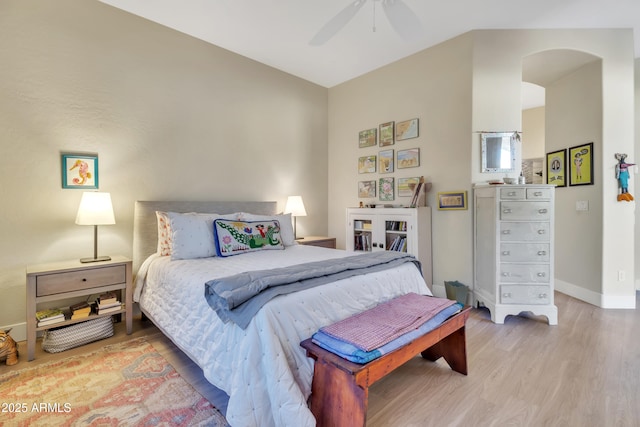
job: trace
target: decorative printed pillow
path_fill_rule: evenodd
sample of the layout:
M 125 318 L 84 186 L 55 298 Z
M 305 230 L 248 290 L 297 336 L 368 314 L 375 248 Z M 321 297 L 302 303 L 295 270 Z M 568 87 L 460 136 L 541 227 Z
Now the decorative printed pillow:
M 162 256 L 167 256 L 171 255 L 171 240 L 172 238 L 170 226 L 170 221 L 166 212 L 156 211 L 158 231 L 158 238 L 157 253 Z
M 239 221 L 220 219 L 216 219 L 213 223 L 214 238 L 216 254 L 221 257 L 225 257 L 260 250 L 284 249 L 280 233 L 280 223 L 276 220 L 254 221 Z
M 254 214 L 243 212 L 238 213 L 238 219 L 244 221 L 259 221 L 274 220 L 279 221 L 281 230 L 280 232 L 284 246 L 289 246 L 296 245 L 291 214 L 263 215 Z

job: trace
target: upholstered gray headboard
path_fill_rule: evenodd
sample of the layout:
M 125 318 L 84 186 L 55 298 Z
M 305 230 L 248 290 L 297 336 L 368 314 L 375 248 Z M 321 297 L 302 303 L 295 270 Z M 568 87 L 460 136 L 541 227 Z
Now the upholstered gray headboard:
M 133 257 L 133 271 L 135 275 L 140 266 L 148 256 L 156 252 L 157 248 L 157 226 L 156 211 L 175 212 L 183 213 L 188 212 L 227 214 L 237 212 L 245 212 L 269 215 L 275 214 L 277 209 L 277 202 L 267 201 L 226 202 L 216 201 L 207 202 L 181 201 L 136 201 L 135 205 L 134 214 Z

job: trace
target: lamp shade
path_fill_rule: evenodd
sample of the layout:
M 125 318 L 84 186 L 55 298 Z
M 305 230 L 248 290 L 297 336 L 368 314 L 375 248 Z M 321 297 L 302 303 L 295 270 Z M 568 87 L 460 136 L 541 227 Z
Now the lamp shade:
M 301 196 L 289 196 L 287 200 L 285 208 L 283 213 L 287 214 L 290 213 L 293 217 L 302 216 L 307 216 L 304 204 Z
M 108 225 L 115 224 L 115 219 L 111 200 L 110 193 L 100 192 L 83 192 L 76 218 L 75 223 L 79 225 Z

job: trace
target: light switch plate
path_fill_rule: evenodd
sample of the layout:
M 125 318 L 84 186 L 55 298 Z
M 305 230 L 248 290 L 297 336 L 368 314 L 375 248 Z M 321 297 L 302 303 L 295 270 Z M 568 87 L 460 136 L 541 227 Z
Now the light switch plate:
M 589 202 L 587 201 L 576 201 L 576 211 L 588 211 L 589 209 Z

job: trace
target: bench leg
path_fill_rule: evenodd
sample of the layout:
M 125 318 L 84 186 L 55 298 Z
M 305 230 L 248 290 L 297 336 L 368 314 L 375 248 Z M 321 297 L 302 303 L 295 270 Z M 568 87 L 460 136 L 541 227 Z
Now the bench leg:
M 352 375 L 333 365 L 322 360 L 316 360 L 312 385 L 311 402 L 311 410 L 315 418 L 318 427 L 328 426 L 333 427 L 356 427 L 365 426 L 368 401 L 368 389 L 364 389 L 355 383 L 355 379 Z
M 454 371 L 467 375 L 466 341 L 465 334 L 465 326 L 455 331 L 431 347 L 421 352 L 422 357 L 431 361 L 435 361 L 441 357 L 443 357 Z

